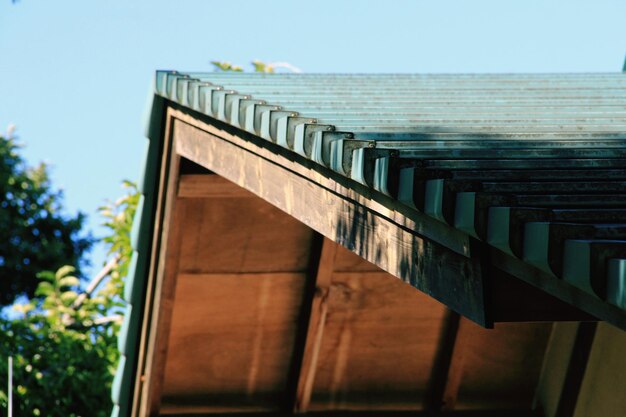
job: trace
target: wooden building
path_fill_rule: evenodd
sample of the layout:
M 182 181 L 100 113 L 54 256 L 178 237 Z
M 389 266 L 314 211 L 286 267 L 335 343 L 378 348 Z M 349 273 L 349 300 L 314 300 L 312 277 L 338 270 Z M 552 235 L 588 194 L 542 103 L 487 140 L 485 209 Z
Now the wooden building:
M 132 236 L 135 251 L 124 297 L 129 304 L 119 341 L 122 357 L 113 387 L 114 416 L 312 415 L 317 416 L 468 416 L 626 417 L 626 79 L 623 74 L 505 75 L 335 75 L 158 72 L 148 126 L 141 201 Z

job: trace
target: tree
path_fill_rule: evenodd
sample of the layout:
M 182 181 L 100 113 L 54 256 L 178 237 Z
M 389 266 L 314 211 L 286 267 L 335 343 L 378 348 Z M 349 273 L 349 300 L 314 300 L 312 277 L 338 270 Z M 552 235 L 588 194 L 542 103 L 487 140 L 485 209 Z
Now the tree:
M 18 153 L 19 147 L 14 138 L 10 135 L 0 137 L 0 306 L 11 304 L 19 294 L 33 297 L 38 283 L 37 273 L 43 270 L 55 270 L 64 265 L 75 265 L 79 276 L 83 256 L 90 247 L 93 240 L 82 233 L 85 216 L 80 212 L 74 217 L 63 214 L 62 193 L 52 188 L 49 179 L 47 166 L 42 163 L 35 167 L 28 167 Z
M 111 259 L 91 282 L 82 288 L 72 266 L 64 266 L 55 272 L 45 271 L 38 275 L 39 283 L 35 292 L 38 297 L 14 307 L 19 317 L 11 319 L 0 318 L 0 375 L 7 375 L 7 356 L 13 356 L 15 385 L 13 393 L 15 416 L 31 416 L 70 417 L 87 416 L 104 417 L 109 415 L 112 406 L 110 398 L 111 384 L 119 357 L 116 342 L 121 319 L 123 282 L 132 252 L 129 235 L 140 194 L 131 182 L 123 182 L 128 194 L 114 202 L 100 208 L 110 234 L 103 239 L 109 246 L 109 255 Z M 8 393 L 0 388 L 0 408 L 7 408 Z
M 15 386 L 13 392 L 15 416 L 77 417 L 82 416 L 104 417 L 109 415 L 112 406 L 110 398 L 111 385 L 119 357 L 116 343 L 124 304 L 121 296 L 131 257 L 130 231 L 140 195 L 133 183 L 127 181 L 122 184 L 127 190 L 126 195 L 100 209 L 109 233 L 103 240 L 109 245 L 110 262 L 86 285 L 82 285 L 76 274 L 77 270 L 71 266 L 45 270 L 36 275 L 37 283 L 33 298 L 22 304 L 13 306 L 18 316 L 12 318 L 0 317 L 0 375 L 7 375 L 7 356 L 13 356 Z M 41 178 L 38 184 L 43 184 L 42 202 L 49 202 L 42 205 L 38 214 L 45 218 L 53 216 L 40 212 L 51 209 L 58 212 L 58 195 L 51 192 L 44 165 L 39 178 L 35 174 L 36 170 L 18 169 L 9 170 L 13 176 L 23 175 L 19 178 L 26 182 Z M 215 63 L 220 70 L 237 72 L 239 67 L 226 63 Z M 0 387 L 0 409 L 7 407 L 8 392 Z M 262 68 L 255 64 L 256 72 L 272 72 L 274 67 L 263 64 Z M 23 161 L 15 154 L 8 159 L 23 167 Z M 27 184 L 27 189 L 36 187 Z M 78 226 L 82 224 L 81 217 Z

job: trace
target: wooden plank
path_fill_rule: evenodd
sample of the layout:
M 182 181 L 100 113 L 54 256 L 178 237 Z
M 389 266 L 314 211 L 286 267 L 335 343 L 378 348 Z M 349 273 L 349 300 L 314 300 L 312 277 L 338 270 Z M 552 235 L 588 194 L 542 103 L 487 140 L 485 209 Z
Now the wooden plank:
M 287 382 L 294 352 L 295 339 L 306 279 L 303 273 L 274 273 L 251 274 L 182 274 L 178 276 L 166 362 L 162 394 L 163 409 L 172 405 L 193 407 L 212 411 L 281 410 L 286 400 Z
M 177 148 L 179 154 L 248 189 L 325 236 L 345 246 L 359 255 L 435 298 L 444 302 L 453 309 L 483 325 L 489 325 L 484 310 L 484 294 L 480 263 L 475 259 L 470 259 L 449 250 L 407 229 L 374 211 L 328 189 L 277 164 L 260 157 L 230 142 L 238 140 L 232 137 L 227 141 L 180 121 L 175 121 L 174 126 Z
M 455 230 L 451 230 L 448 226 L 393 199 L 355 182 L 337 173 L 319 165 L 288 150 L 236 128 L 195 112 L 189 113 L 190 111 L 172 103 L 167 113 L 173 117 L 199 129 L 235 144 L 240 148 L 254 153 L 261 157 L 278 164 L 292 172 L 309 179 L 310 181 L 335 192 L 373 211 L 403 227 L 412 230 L 425 237 L 447 247 L 451 250 L 462 255 L 469 256 L 471 251 L 469 238 L 465 233 Z M 240 166 L 238 162 L 234 167 Z
M 253 198 L 209 198 L 185 199 L 187 208 L 183 228 L 185 238 L 181 244 L 181 271 L 189 273 L 281 272 L 296 271 L 304 272 L 308 269 L 310 247 L 314 232 L 305 225 L 263 200 L 253 195 Z
M 428 217 L 348 180 L 272 144 L 219 122 L 211 121 L 207 118 L 194 112 L 192 117 L 176 106 L 179 110 L 173 110 L 171 114 L 191 125 L 216 135 L 233 143 L 239 147 L 253 152 L 286 168 L 291 171 L 340 194 L 383 216 L 399 225 L 415 231 L 421 235 L 444 245 L 454 251 L 469 256 L 472 250 L 468 236 L 447 227 L 442 223 Z M 616 307 L 604 303 L 558 280 L 553 279 L 521 261 L 499 252 L 493 259 L 497 267 L 564 301 L 573 305 L 597 317 L 610 322 L 626 330 L 626 315 Z M 511 243 L 511 248 L 515 251 L 517 247 Z
M 486 330 L 465 319 L 461 318 L 444 398 L 444 410 L 483 409 L 504 409 L 511 408 L 526 409 L 530 408 L 540 372 L 545 349 L 552 325 L 551 323 L 507 323 L 497 324 L 494 329 Z
M 189 175 L 181 175 L 178 184 L 178 198 L 253 198 L 255 195 L 231 182 L 217 175 L 187 174 Z
M 328 239 L 324 239 L 315 281 L 314 293 L 312 298 L 307 332 L 305 340 L 296 391 L 296 396 L 294 407 L 294 413 L 302 413 L 308 410 L 317 368 L 320 350 L 328 308 L 328 298 L 336 253 L 338 245 Z
M 423 397 L 427 390 L 441 329 L 441 323 L 445 310 L 444 306 L 384 272 L 335 272 L 332 277 L 332 283 L 328 295 L 328 309 L 322 342 L 320 347 L 317 371 L 309 411 L 318 411 L 336 409 L 363 410 L 416 410 L 422 408 Z
M 147 288 L 141 332 L 131 412 L 131 416 L 146 416 L 148 411 L 151 379 L 149 376 L 152 372 L 154 356 L 155 332 L 158 314 L 154 310 L 160 303 L 162 295 L 162 290 L 169 288 L 163 286 L 162 275 L 156 276 L 164 259 L 161 255 L 164 250 L 163 243 L 168 241 L 169 225 L 164 219 L 168 218 L 173 209 L 174 195 L 171 191 L 175 185 L 177 169 L 180 159 L 176 156 L 172 156 L 172 122 L 171 117 L 164 117 L 163 126 L 162 150 L 160 154 L 160 169 L 157 188 L 155 186 L 156 204 L 153 231 L 152 247 L 150 253 Z M 152 140 L 156 140 L 153 136 Z
M 382 270 L 377 266 L 357 255 L 353 252 L 340 245 L 337 245 L 334 267 L 334 272 L 382 272 Z
M 178 166 L 180 159 L 176 154 L 167 155 L 163 157 L 169 159 L 169 165 L 166 169 L 167 175 L 167 187 L 162 190 L 164 202 L 161 237 L 162 244 L 159 249 L 156 268 L 153 272 L 156 276 L 153 296 L 154 300 L 151 306 L 150 328 L 148 332 L 148 339 L 146 357 L 142 379 L 144 384 L 140 399 L 139 416 L 149 416 L 158 414 L 160 403 L 165 360 L 167 353 L 167 344 L 170 327 L 174 296 L 176 275 L 178 270 L 180 243 L 182 238 L 180 225 L 184 202 L 176 201 L 174 189 L 177 180 Z

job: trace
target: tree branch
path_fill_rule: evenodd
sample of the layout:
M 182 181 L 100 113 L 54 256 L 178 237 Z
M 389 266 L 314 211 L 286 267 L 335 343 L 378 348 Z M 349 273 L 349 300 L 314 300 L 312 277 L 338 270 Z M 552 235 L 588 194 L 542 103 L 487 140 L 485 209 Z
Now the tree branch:
M 121 258 L 121 256 L 118 252 L 103 268 L 92 280 L 83 292 L 80 294 L 78 296 L 72 305 L 72 308 L 76 309 L 80 307 L 83 303 L 93 292 L 107 276 L 109 276 L 112 271 L 118 263 Z

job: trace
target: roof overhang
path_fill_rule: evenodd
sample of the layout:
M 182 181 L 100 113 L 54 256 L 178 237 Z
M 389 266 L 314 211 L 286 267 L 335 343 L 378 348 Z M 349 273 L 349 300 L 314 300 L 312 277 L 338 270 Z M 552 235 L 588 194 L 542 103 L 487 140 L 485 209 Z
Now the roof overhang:
M 356 282 L 376 282 L 366 300 L 384 300 L 391 293 L 403 307 L 388 314 L 396 321 L 409 316 L 405 327 L 392 337 L 406 337 L 406 331 L 415 332 L 428 321 L 432 326 L 421 329 L 432 339 L 426 350 L 429 366 L 415 370 L 431 376 L 422 388 L 441 398 L 455 389 L 446 382 L 455 369 L 457 338 L 485 347 L 494 341 L 474 332 L 466 318 L 486 328 L 502 322 L 605 320 L 626 330 L 625 310 L 518 257 L 398 200 L 380 189 L 373 188 L 271 140 L 199 111 L 176 84 L 168 85 L 171 80 L 165 76 L 165 90 L 154 98 L 142 192 L 141 221 L 135 222 L 133 280 L 127 285 L 126 298 L 131 305 L 119 347 L 125 358 L 116 377 L 117 404 L 123 404 L 133 416 L 196 411 L 208 413 L 333 410 L 334 398 L 323 408 L 313 383 L 323 345 L 321 341 L 328 311 L 328 298 L 334 285 L 348 287 Z M 206 305 L 217 303 L 232 317 L 238 308 L 207 296 L 204 310 L 200 300 L 193 309 L 181 308 L 196 294 L 228 289 L 233 282 L 241 289 L 242 303 L 262 303 L 263 294 L 284 294 L 275 302 L 293 316 L 276 320 L 283 324 L 256 324 L 257 329 L 277 325 L 291 353 L 273 357 L 281 371 L 265 380 L 258 376 L 259 364 L 248 364 L 248 386 L 230 393 L 218 392 L 225 404 L 199 391 L 199 395 L 216 406 L 183 395 L 176 406 L 177 385 L 190 374 L 184 353 L 173 359 L 171 345 L 191 336 L 183 329 L 197 315 L 217 313 Z M 220 265 L 218 259 L 226 259 L 221 246 L 237 243 L 219 240 L 227 231 L 239 228 L 266 233 L 245 235 L 245 241 L 258 252 L 249 269 L 242 263 L 236 271 Z M 540 323 L 512 330 L 527 349 L 516 354 L 536 356 L 535 368 L 530 367 L 528 384 L 534 386 L 548 334 Z M 400 399 L 378 408 L 399 411 L 403 406 L 416 415 L 420 409 L 433 412 L 426 399 L 407 406 L 401 388 L 395 387 Z M 234 214 L 239 209 L 250 219 L 266 216 L 269 228 L 256 229 Z M 447 310 L 404 285 L 386 283 L 392 275 L 447 306 Z M 390 325 L 377 315 L 372 328 L 377 329 Z M 350 259 L 343 246 L 372 265 Z M 217 239 L 218 247 L 198 245 L 201 240 Z M 267 279 L 268 287 L 256 287 L 254 276 Z M 197 278 L 215 279 L 216 284 L 197 284 Z M 234 221 L 225 228 L 214 227 L 232 217 Z M 201 326 L 209 320 L 204 315 L 194 326 Z M 391 383 L 383 373 L 375 378 Z M 207 226 L 202 218 L 219 222 Z M 187 383 L 201 385 L 202 377 Z M 256 384 L 267 383 L 267 393 Z

